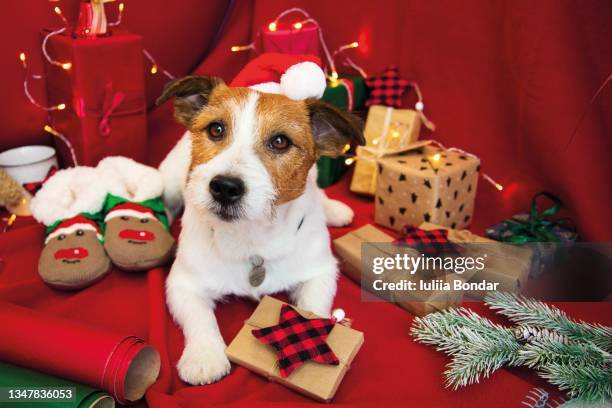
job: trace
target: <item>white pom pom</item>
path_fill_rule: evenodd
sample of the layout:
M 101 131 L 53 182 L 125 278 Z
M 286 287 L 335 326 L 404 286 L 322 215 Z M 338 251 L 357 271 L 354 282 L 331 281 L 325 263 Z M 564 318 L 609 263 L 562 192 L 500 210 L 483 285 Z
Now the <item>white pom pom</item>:
M 346 315 L 344 311 L 345 310 L 338 308 L 340 309 L 336 309 L 332 312 L 332 316 L 336 321 L 338 323 L 342 322 L 345 319 Z
M 309 61 L 305 61 L 291 66 L 281 77 L 280 87 L 281 93 L 294 100 L 302 100 L 310 97 L 321 98 L 325 90 L 326 84 L 325 76 L 321 68 L 316 64 Z

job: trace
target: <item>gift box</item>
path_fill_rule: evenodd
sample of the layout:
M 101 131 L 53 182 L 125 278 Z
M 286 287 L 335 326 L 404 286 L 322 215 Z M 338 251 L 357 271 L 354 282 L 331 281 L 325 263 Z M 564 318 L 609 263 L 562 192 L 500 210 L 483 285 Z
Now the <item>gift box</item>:
M 420 229 L 428 231 L 438 229 L 444 229 L 448 231 L 448 240 L 462 246 L 464 251 L 462 256 L 475 258 L 484 256 L 484 269 L 477 271 L 470 276 L 466 276 L 466 282 L 471 283 L 484 280 L 499 283 L 496 290 L 515 293 L 519 293 L 521 289 L 525 287 L 533 264 L 533 252 L 530 248 L 503 243 L 474 234 L 467 230 L 460 230 L 454 229 L 426 222 L 419 225 Z M 486 291 L 467 291 L 466 296 L 476 299 L 482 299 Z
M 229 360 L 233 362 L 307 396 L 320 401 L 329 402 L 334 396 L 343 378 L 364 341 L 363 333 L 337 323 L 333 325 L 325 341 L 337 359 L 335 364 L 323 364 L 307 360 L 287 376 L 283 376 L 281 370 L 286 370 L 285 364 L 280 363 L 276 349 L 271 346 L 260 341 L 255 335 L 262 336 L 271 332 L 268 328 L 278 325 L 281 313 L 286 304 L 266 295 L 226 350 Z M 320 318 L 312 313 L 294 308 L 290 308 L 306 319 L 315 319 Z M 302 349 L 307 341 L 303 341 L 297 348 Z
M 518 214 L 507 220 L 486 229 L 486 235 L 497 241 L 520 244 L 527 244 L 533 249 L 534 259 L 530 277 L 537 278 L 544 272 L 548 266 L 553 264 L 562 246 L 576 242 L 577 234 L 568 219 L 561 219 L 555 220 L 554 217 L 562 206 L 561 200 L 553 194 L 546 192 L 539 192 L 532 199 L 530 212 Z M 540 199 L 546 199 L 553 205 L 540 212 L 537 205 Z
M 430 222 L 460 230 L 470 224 L 473 212 L 479 173 L 479 160 L 474 156 L 452 150 L 445 150 L 429 144 L 423 146 L 416 144 L 397 153 L 392 152 L 376 160 L 377 172 L 375 210 L 375 221 L 379 224 L 399 231 L 406 225 L 417 226 L 423 222 Z
M 376 182 L 376 170 L 375 159 L 389 153 L 412 145 L 418 139 L 421 127 L 421 119 L 417 111 L 406 109 L 399 109 L 378 105 L 374 105 L 369 108 L 364 130 L 366 144 L 365 148 L 358 148 L 355 168 L 350 187 L 351 192 L 375 196 Z
M 118 32 L 110 36 L 95 38 L 75 38 L 65 35 L 54 35 L 48 39 L 47 50 L 55 60 L 70 63 L 71 67 L 67 69 L 47 63 L 46 69 L 48 102 L 52 105 L 65 104 L 65 109 L 50 111 L 51 126 L 66 137 L 73 147 L 80 165 L 88 165 L 95 166 L 101 158 L 112 155 L 123 155 L 142 162 L 146 159 L 147 145 L 146 122 L 146 109 L 142 37 L 128 33 Z M 70 152 L 64 144 L 58 143 L 57 147 L 64 164 L 71 165 Z
M 303 54 L 308 54 L 320 56 L 319 25 L 312 23 L 302 23 L 298 29 L 295 25 L 284 22 L 277 22 L 270 25 L 263 27 L 261 31 L 263 52 L 268 53 Z
M 321 100 L 346 110 L 353 111 L 362 109 L 365 105 L 366 89 L 364 79 L 360 76 L 347 76 L 341 75 L 337 81 L 329 81 Z M 344 157 L 332 158 L 324 156 L 317 160 L 317 164 L 318 174 L 317 183 L 319 187 L 324 188 L 336 183 L 343 176 L 347 169 Z
M 341 74 L 337 80 L 329 80 L 321 100 L 348 111 L 354 111 L 363 109 L 365 106 L 366 94 L 367 90 L 365 85 L 365 81 L 363 77 L 356 75 L 343 75 Z
M 398 282 L 402 280 L 423 281 L 436 281 L 440 284 L 445 283 L 452 284 L 456 278 L 463 281 L 465 277 L 439 270 L 418 271 L 412 275 L 403 272 L 389 271 L 381 275 L 376 275 L 370 271 L 363 271 L 364 265 L 371 265 L 371 260 L 375 257 L 394 257 L 398 254 L 406 254 L 413 257 L 419 257 L 420 253 L 416 249 L 398 245 L 390 245 L 395 241 L 391 236 L 368 224 L 345 235 L 333 241 L 334 252 L 340 261 L 342 272 L 354 281 L 360 284 L 363 289 L 370 290 L 373 286 L 374 280 L 382 277 L 386 283 Z M 388 293 L 386 299 L 394 303 L 403 309 L 415 315 L 420 316 L 454 307 L 460 306 L 463 299 L 463 292 L 452 290 L 413 290 L 409 292 L 403 292 L 400 296 L 396 296 L 394 292 Z M 367 253 L 363 249 L 363 243 L 368 243 L 369 249 Z M 362 257 L 367 256 L 368 260 Z

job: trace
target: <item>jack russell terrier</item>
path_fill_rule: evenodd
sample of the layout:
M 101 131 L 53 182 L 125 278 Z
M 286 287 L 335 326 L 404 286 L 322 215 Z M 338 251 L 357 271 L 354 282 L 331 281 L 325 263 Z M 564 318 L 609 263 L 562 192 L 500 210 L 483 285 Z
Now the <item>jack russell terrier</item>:
M 348 143 L 364 144 L 361 121 L 349 114 L 316 99 L 293 100 L 283 95 L 260 92 L 254 89 L 227 86 L 220 78 L 191 76 L 169 82 L 157 103 L 162 103 L 174 96 L 175 119 L 189 129 L 160 165 L 165 187 L 164 198 L 170 212 L 176 212 L 185 203 L 177 254 L 166 283 L 167 304 L 172 315 L 184 332 L 185 347 L 177 366 L 180 379 L 193 385 L 209 384 L 230 373 L 230 364 L 224 352 L 226 345 L 220 333 L 214 313 L 215 303 L 227 295 L 236 295 L 259 299 L 264 295 L 288 290 L 293 304 L 322 316 L 329 316 L 336 290 L 337 262 L 331 252 L 329 235 L 326 224 L 339 226 L 350 223 L 354 213 L 345 204 L 327 198 L 317 186 L 315 161 L 322 155 L 339 156 Z

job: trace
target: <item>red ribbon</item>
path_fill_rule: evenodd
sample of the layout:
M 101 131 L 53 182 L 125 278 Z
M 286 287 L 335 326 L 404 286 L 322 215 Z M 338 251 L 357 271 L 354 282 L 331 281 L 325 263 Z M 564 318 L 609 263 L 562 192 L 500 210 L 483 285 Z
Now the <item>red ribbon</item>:
M 113 93 L 112 90 L 112 82 L 108 82 L 105 87 L 105 98 L 102 116 L 98 125 L 99 134 L 106 137 L 110 135 L 111 131 L 110 117 L 123 101 L 125 98 L 125 93 L 121 91 Z
M 58 170 L 56 166 L 54 165 L 49 168 L 49 169 L 44 179 L 40 181 L 25 183 L 23 185 L 24 189 L 26 189 L 31 195 L 35 195 L 42 187 L 44 183 L 50 179 Z

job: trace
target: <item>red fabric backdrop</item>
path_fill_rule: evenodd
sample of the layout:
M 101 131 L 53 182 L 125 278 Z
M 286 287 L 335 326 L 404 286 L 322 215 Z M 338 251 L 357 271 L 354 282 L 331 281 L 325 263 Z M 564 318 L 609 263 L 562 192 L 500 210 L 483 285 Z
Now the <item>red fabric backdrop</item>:
M 439 127 L 434 137 L 448 146 L 458 146 L 481 156 L 484 170 L 507 187 L 501 194 L 482 181 L 479 189 L 474 222 L 474 232 L 526 208 L 532 194 L 544 188 L 561 195 L 585 239 L 609 241 L 612 186 L 610 125 L 611 91 L 608 87 L 587 111 L 588 101 L 612 68 L 609 40 L 612 36 L 612 4 L 608 1 L 443 1 L 431 2 L 388 0 L 379 2 L 338 0 L 334 2 L 187 0 L 172 3 L 161 0 L 133 0 L 126 2 L 124 26 L 145 37 L 145 46 L 155 55 L 159 63 L 178 76 L 193 72 L 218 75 L 229 81 L 247 60 L 248 54 L 230 54 L 229 46 L 249 42 L 252 34 L 282 10 L 295 5 L 305 6 L 322 25 L 331 48 L 356 40 L 362 44 L 354 58 L 368 71 L 377 72 L 389 64 L 398 64 L 404 77 L 418 81 L 424 93 L 427 112 Z M 60 293 L 43 286 L 36 273 L 36 261 L 42 245 L 42 227 L 31 225 L 0 235 L 0 256 L 6 265 L 0 275 L 0 298 L 111 330 L 142 336 L 161 350 L 163 365 L 160 380 L 146 396 L 151 406 L 244 406 L 309 404 L 309 400 L 236 366 L 228 378 L 208 387 L 187 387 L 178 380 L 175 367 L 184 340 L 168 316 L 163 295 L 163 284 L 167 268 L 153 270 L 145 274 L 132 274 L 114 270 L 105 280 L 78 293 Z M 412 316 L 387 303 L 361 303 L 358 286 L 341 277 L 336 305 L 344 308 L 355 321 L 355 327 L 366 333 L 366 341 L 336 398 L 336 405 L 387 406 L 411 403 L 417 406 L 490 406 L 493 400 L 504 406 L 517 406 L 530 387 L 544 384 L 526 370 L 501 370 L 484 383 L 456 392 L 443 389 L 441 374 L 446 359 L 430 348 L 413 343 L 408 334 Z M 72 17 L 76 12 L 77 0 L 63 0 L 59 2 L 9 0 L 5 1 L 0 72 L 5 78 L 0 110 L 3 126 L 0 149 L 28 143 L 50 142 L 41 132 L 45 116 L 26 101 L 22 91 L 22 72 L 17 56 L 21 50 L 28 52 L 33 69 L 40 70 L 39 29 L 59 24 L 51 9 L 57 3 Z M 183 131 L 172 120 L 169 104 L 150 111 L 150 163 L 157 164 Z M 231 340 L 255 305 L 245 300 L 230 301 L 220 307 L 217 314 L 225 340 Z M 348 193 L 347 178 L 329 190 L 331 196 L 345 200 L 357 210 L 353 227 L 372 221 L 373 204 Z M 565 306 L 574 316 L 611 325 L 609 304 L 574 304 Z M 146 75 L 150 103 L 159 93 L 165 77 Z M 571 145 L 568 139 L 586 111 Z M 333 229 L 332 236 L 338 236 L 351 228 Z
M 387 0 L 375 4 L 367 1 L 339 0 L 334 2 L 221 0 L 202 1 L 185 0 L 171 4 L 162 0 L 131 0 L 127 1 L 123 26 L 144 36 L 145 45 L 163 66 L 178 76 L 193 72 L 218 75 L 229 81 L 249 57 L 247 53 L 231 54 L 230 45 L 248 43 L 253 33 L 283 10 L 293 6 L 304 6 L 321 24 L 331 49 L 357 39 L 362 45 L 355 53 L 355 60 L 370 72 L 378 72 L 391 63 L 398 65 L 404 77 L 416 80 L 424 91 L 427 114 L 439 125 L 434 137 L 446 145 L 460 147 L 479 155 L 483 162 L 483 169 L 506 187 L 503 193 L 490 195 L 486 203 L 479 200 L 476 217 L 484 226 L 524 209 L 535 192 L 546 188 L 563 198 L 584 239 L 601 241 L 612 239 L 608 206 L 612 198 L 612 167 L 608 158 L 611 153 L 612 87 L 607 87 L 590 108 L 589 99 L 612 70 L 612 57 L 608 43 L 612 35 L 612 3 L 606 0 L 577 1 L 442 1 L 430 2 Z M 70 19 L 76 15 L 78 1 L 64 0 L 59 2 L 7 0 L 3 6 L 7 16 L 2 24 L 0 72 L 5 81 L 0 108 L 3 131 L 0 135 L 0 149 L 33 142 L 50 142 L 41 130 L 46 115 L 28 103 L 22 91 L 22 70 L 17 57 L 20 51 L 26 51 L 34 70 L 41 70 L 39 29 L 43 27 L 57 27 L 60 23 L 51 8 L 58 3 Z M 180 128 L 172 123 L 168 105 L 150 114 L 151 163 L 158 162 L 180 134 Z M 166 77 L 147 74 L 147 90 L 150 103 L 158 96 Z M 116 5 L 107 5 L 111 21 L 116 13 Z M 44 99 L 42 85 L 34 94 Z M 492 187 L 482 182 L 480 192 Z

